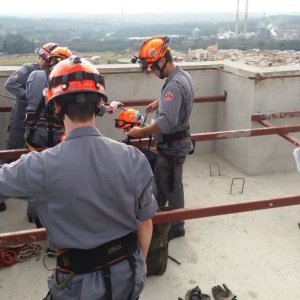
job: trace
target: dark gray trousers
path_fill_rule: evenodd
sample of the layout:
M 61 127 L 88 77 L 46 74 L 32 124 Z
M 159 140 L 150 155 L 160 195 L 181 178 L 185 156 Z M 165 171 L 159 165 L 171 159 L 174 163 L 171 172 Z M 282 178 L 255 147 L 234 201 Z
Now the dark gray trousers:
M 185 157 L 168 156 L 159 152 L 157 158 L 154 172 L 155 184 L 154 192 L 158 203 L 158 207 L 163 207 L 167 205 L 167 201 L 169 206 L 175 209 L 184 208 L 184 191 L 182 179 L 183 171 L 183 166 L 185 159 Z M 173 223 L 172 230 L 179 231 L 183 230 L 184 226 L 184 221 L 177 221 Z

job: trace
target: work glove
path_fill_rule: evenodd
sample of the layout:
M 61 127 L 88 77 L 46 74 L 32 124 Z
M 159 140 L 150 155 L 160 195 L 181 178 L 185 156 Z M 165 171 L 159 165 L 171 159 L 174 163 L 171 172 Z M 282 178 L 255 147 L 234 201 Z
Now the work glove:
M 199 286 L 194 287 L 196 288 L 191 289 L 187 292 L 185 296 L 185 300 L 210 300 L 210 297 L 208 295 L 204 294 L 202 294 L 201 289 L 200 290 Z
M 120 102 L 116 101 L 113 101 L 109 103 L 109 107 L 111 107 L 113 111 L 113 112 L 118 108 L 124 106 L 124 104 Z
M 212 289 L 212 293 L 214 297 L 215 300 L 237 300 L 237 296 L 233 294 L 231 290 L 228 288 L 226 284 L 222 284 L 223 286 L 223 287 L 219 285 L 213 287 Z

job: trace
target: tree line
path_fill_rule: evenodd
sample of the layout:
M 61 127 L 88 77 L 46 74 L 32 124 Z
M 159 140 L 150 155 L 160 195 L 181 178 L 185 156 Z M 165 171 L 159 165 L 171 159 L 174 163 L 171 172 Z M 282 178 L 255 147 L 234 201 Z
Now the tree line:
M 300 40 L 294 40 L 281 41 L 273 40 L 245 40 L 241 39 L 219 40 L 215 38 L 216 34 L 221 31 L 234 31 L 235 26 L 235 22 L 222 22 L 196 21 L 172 23 L 145 23 L 115 19 L 101 19 L 94 18 L 90 19 L 60 18 L 30 19 L 5 17 L 0 17 L 0 52 L 11 54 L 18 54 L 31 53 L 45 43 L 52 41 L 59 43 L 75 51 L 82 52 L 103 52 L 108 51 L 119 52 L 127 49 L 138 50 L 142 40 L 131 39 L 134 37 L 145 37 L 159 35 L 177 35 L 171 41 L 173 49 L 179 51 L 186 51 L 189 49 L 206 48 L 218 41 L 219 48 L 226 49 L 234 48 L 244 50 L 253 48 L 285 50 L 289 49 L 300 50 Z M 281 26 L 293 26 L 300 28 L 300 16 L 274 16 L 267 19 L 249 19 L 248 26 L 249 31 L 256 31 L 259 27 L 272 22 Z

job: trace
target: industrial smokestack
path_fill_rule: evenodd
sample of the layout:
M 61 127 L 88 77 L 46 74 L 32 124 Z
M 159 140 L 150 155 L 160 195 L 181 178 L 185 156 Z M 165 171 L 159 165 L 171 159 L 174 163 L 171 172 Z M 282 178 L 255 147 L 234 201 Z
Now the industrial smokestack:
M 239 4 L 240 0 L 237 0 L 237 6 L 236 15 L 235 30 L 235 36 L 239 35 L 238 34 L 239 29 L 238 31 L 239 23 Z
M 245 12 L 244 27 L 244 35 L 246 35 L 247 31 L 248 14 L 248 0 L 246 0 L 245 5 Z

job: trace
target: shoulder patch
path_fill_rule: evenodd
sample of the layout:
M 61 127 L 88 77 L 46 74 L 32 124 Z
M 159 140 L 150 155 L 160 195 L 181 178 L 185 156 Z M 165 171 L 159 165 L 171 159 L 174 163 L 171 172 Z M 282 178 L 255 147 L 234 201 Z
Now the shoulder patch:
M 164 100 L 167 101 L 172 101 L 174 98 L 174 96 L 172 92 L 167 92 L 164 97 Z

